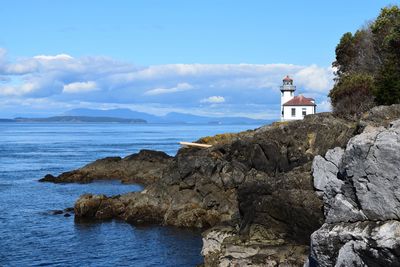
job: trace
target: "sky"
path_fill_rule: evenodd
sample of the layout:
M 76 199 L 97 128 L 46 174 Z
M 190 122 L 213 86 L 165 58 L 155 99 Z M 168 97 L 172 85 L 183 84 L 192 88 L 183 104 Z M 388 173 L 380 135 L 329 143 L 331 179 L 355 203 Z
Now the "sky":
M 399 4 L 398 1 L 359 0 L 313 1 L 256 1 L 213 0 L 191 1 L 160 0 L 112 1 L 93 0 L 43 1 L 2 0 L 0 7 L 0 118 L 23 116 L 39 117 L 57 115 L 74 108 L 95 108 L 100 109 L 125 108 L 161 115 L 170 112 L 179 112 L 212 116 L 246 116 L 254 118 L 275 119 L 279 117 L 280 97 L 279 87 L 285 74 L 292 76 L 297 87 L 296 93 L 315 98 L 318 105 L 317 111 L 327 111 L 331 108 L 327 95 L 333 84 L 333 71 L 330 65 L 335 58 L 334 50 L 344 32 L 353 32 L 377 16 L 381 8 L 390 4 Z

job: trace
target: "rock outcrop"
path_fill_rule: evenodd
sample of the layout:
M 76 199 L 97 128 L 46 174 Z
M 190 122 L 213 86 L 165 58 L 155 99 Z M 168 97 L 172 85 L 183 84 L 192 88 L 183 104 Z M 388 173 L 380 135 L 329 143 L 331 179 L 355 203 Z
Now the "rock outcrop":
M 400 119 L 390 124 L 387 128 L 367 126 L 363 133 L 352 138 L 345 149 L 338 148 L 328 151 L 324 157 L 319 156 L 315 157 L 313 164 L 314 185 L 322 197 L 324 202 L 325 224 L 318 230 L 312 234 L 310 264 L 321 266 L 400 266 L 400 147 Z
M 371 172 L 380 177 L 379 169 L 369 167 L 372 163 L 365 159 L 361 162 L 351 161 L 353 157 L 361 159 L 366 152 L 368 157 L 381 156 L 378 152 L 393 153 L 389 148 L 381 151 L 382 144 L 374 146 L 360 148 L 357 143 L 360 137 L 353 138 L 354 150 L 349 155 L 347 142 L 358 133 L 375 131 L 371 127 L 387 126 L 389 122 L 400 117 L 400 104 L 389 107 L 378 107 L 365 114 L 360 121 L 347 121 L 325 113 L 307 116 L 301 121 L 277 123 L 250 131 L 200 139 L 199 142 L 214 144 L 208 149 L 181 148 L 174 158 L 165 157 L 160 166 L 156 161 L 152 167 L 159 166 L 157 179 L 146 179 L 147 185 L 143 191 L 111 197 L 100 195 L 84 195 L 75 203 L 75 218 L 104 219 L 118 218 L 134 224 L 153 223 L 187 227 L 207 228 L 203 235 L 203 252 L 206 266 L 231 266 L 235 265 L 272 266 L 302 266 L 309 253 L 310 235 L 319 228 L 325 230 L 313 234 L 313 248 L 310 259 L 310 265 L 327 257 L 326 262 L 336 262 L 339 251 L 325 251 L 324 245 L 341 249 L 340 241 L 346 248 L 351 245 L 346 241 L 351 235 L 342 236 L 336 247 L 329 245 L 329 233 L 338 229 L 333 227 L 343 227 L 343 233 L 351 231 L 352 224 L 358 224 L 365 220 L 374 222 L 364 228 L 376 233 L 375 241 L 385 243 L 382 233 L 387 229 L 396 231 L 397 213 L 389 210 L 398 206 L 392 201 L 398 196 L 392 193 L 387 196 L 371 193 L 371 188 L 380 187 L 378 192 L 385 194 L 396 188 L 388 188 L 367 180 Z M 118 159 L 114 166 L 112 162 L 106 169 L 116 171 L 118 175 L 111 175 L 106 177 L 124 176 L 119 173 L 123 159 Z M 388 202 L 387 207 L 377 210 L 370 196 Z M 371 132 L 367 143 L 374 144 L 390 130 L 378 128 L 382 132 L 376 140 Z M 104 176 L 102 171 L 91 171 L 97 168 L 89 168 L 94 177 Z M 139 163 L 131 172 L 146 169 Z M 358 237 L 366 242 L 362 232 L 354 235 L 356 241 Z M 390 185 L 396 177 L 389 177 L 386 184 L 382 181 L 383 185 Z M 360 251 L 364 244 L 357 244 L 357 248 L 353 246 L 353 251 Z M 385 221 L 381 223 L 374 216 L 384 216 Z M 365 200 L 356 190 L 365 191 Z M 345 158 L 352 168 L 344 167 Z M 343 249 L 341 256 L 351 252 Z M 394 249 L 386 257 L 395 255 Z M 366 174 L 361 174 L 361 168 L 365 168 Z M 381 166 L 388 169 L 395 165 Z M 313 165 L 314 172 L 314 182 L 311 170 Z M 327 238 L 317 237 L 319 233 Z M 143 176 L 135 174 L 128 177 Z M 382 164 L 387 160 L 382 158 Z M 104 162 L 98 162 L 102 167 Z
M 205 266 L 302 266 L 307 259 L 309 248 L 307 245 L 300 244 L 287 241 L 284 235 L 277 233 L 274 229 L 270 229 L 264 226 L 256 224 L 252 224 L 249 228 L 249 235 L 244 238 L 234 226 L 222 225 L 211 228 L 203 233 L 203 245 L 202 254 L 205 255 Z
M 279 123 L 243 133 L 228 140 L 218 143 L 207 149 L 182 148 L 164 171 L 161 179 L 146 187 L 144 191 L 108 198 L 104 196 L 82 196 L 75 205 L 75 217 L 80 218 L 91 218 L 100 219 L 117 217 L 132 223 L 158 223 L 179 226 L 208 228 L 223 223 L 229 224 L 233 236 L 222 241 L 223 247 L 229 249 L 217 250 L 204 248 L 205 261 L 214 266 L 220 264 L 227 259 L 235 259 L 239 262 L 255 261 L 263 263 L 266 254 L 271 262 L 293 264 L 302 264 L 308 255 L 309 235 L 323 224 L 322 202 L 314 192 L 311 173 L 311 162 L 315 156 L 337 146 L 344 147 L 357 129 L 356 123 L 343 120 L 328 114 L 319 114 L 314 116 L 309 116 L 303 121 L 295 121 L 287 123 Z M 263 251 L 254 255 L 231 252 L 240 249 L 248 251 Z M 218 228 L 210 229 L 211 233 L 219 232 Z M 286 256 L 288 251 L 292 251 L 290 260 Z M 205 245 L 209 236 L 205 234 Z
M 95 180 L 120 180 L 124 183 L 138 183 L 146 185 L 151 184 L 161 177 L 163 171 L 172 160 L 172 157 L 160 151 L 142 150 L 139 153 L 128 156 L 124 158 L 118 157 L 109 157 L 97 160 L 79 169 L 63 173 L 56 177 L 50 174 L 39 180 L 41 182 L 68 183 L 89 183 Z
M 309 262 L 309 266 L 341 266 L 345 267 L 374 266 L 400 266 L 400 222 L 397 220 L 389 220 L 385 221 L 362 221 L 351 223 L 324 224 L 321 228 L 312 235 L 312 241 L 311 256 Z

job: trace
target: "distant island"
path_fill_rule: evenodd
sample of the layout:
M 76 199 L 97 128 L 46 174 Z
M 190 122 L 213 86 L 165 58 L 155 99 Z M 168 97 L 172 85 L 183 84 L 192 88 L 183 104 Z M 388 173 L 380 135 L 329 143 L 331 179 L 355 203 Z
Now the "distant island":
M 55 117 L 41 118 L 22 118 L 8 119 L 4 119 L 0 120 L 0 122 L 48 122 L 61 123 L 65 122 L 70 123 L 120 123 L 143 124 L 148 122 L 142 119 L 127 119 L 123 118 L 105 117 L 101 117 L 79 116 L 53 116 Z
M 208 124 L 217 125 L 221 124 L 225 125 L 242 124 L 267 124 L 272 122 L 272 120 L 267 120 L 255 119 L 244 117 L 215 117 L 201 116 L 190 114 L 173 112 L 165 115 L 159 116 L 142 112 L 139 112 L 128 109 L 110 109 L 106 110 L 81 108 L 79 109 L 73 109 L 56 116 L 43 117 L 38 118 L 28 114 L 11 119 L 0 119 L 0 122 L 12 122 L 27 123 L 31 122 L 60 123 L 128 123 L 136 124 L 151 123 L 180 124 Z

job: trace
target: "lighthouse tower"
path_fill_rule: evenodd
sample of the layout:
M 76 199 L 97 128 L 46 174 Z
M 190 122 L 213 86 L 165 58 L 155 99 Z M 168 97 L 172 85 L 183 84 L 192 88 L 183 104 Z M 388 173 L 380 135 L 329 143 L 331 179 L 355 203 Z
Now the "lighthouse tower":
M 283 120 L 284 112 L 284 107 L 283 105 L 294 98 L 294 91 L 296 90 L 296 86 L 293 85 L 293 79 L 291 78 L 287 75 L 283 80 L 283 84 L 284 85 L 280 86 L 281 96 L 281 116 Z

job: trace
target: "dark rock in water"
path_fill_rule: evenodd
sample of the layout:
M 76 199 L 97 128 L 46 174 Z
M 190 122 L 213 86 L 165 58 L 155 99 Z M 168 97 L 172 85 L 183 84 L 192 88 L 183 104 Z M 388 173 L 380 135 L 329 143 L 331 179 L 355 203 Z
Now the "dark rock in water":
M 65 212 L 69 213 L 74 212 L 74 208 L 72 207 L 67 207 L 69 208 L 65 208 L 64 211 Z
M 54 210 L 50 212 L 52 213 L 50 214 L 55 215 L 59 215 L 64 213 L 63 210 Z
M 66 214 L 65 212 L 64 217 L 71 217 L 71 214 L 67 213 Z
M 63 173 L 57 177 L 50 174 L 39 180 L 41 182 L 66 183 L 89 183 L 95 180 L 120 180 L 124 183 L 132 183 L 149 184 L 160 178 L 164 169 L 172 160 L 172 158 L 163 152 L 146 150 L 141 150 L 139 153 L 128 156 L 124 158 L 116 157 L 109 157 L 97 160 L 96 161 L 76 170 Z
M 388 128 L 367 126 L 363 133 L 352 138 L 349 142 L 345 150 L 338 148 L 328 151 L 325 157 L 317 156 L 313 161 L 314 179 L 314 185 L 323 197 L 326 222 L 321 228 L 312 234 L 311 243 L 312 252 L 310 258 L 320 266 L 400 266 L 400 195 L 399 191 L 400 185 L 400 120 L 391 123 Z
M 52 176 L 54 175 L 48 174 L 46 175 L 44 175 L 46 176 L 38 181 L 42 182 L 56 182 L 56 177 Z

